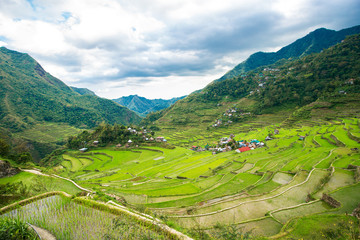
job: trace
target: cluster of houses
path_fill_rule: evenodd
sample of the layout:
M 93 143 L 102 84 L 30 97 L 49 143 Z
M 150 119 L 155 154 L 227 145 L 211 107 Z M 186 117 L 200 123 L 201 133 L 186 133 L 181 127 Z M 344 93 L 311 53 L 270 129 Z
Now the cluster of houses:
M 227 110 L 226 110 L 224 114 L 223 112 L 223 116 L 229 120 L 216 119 L 214 125 L 213 123 L 212 127 L 219 127 L 223 125 L 225 126 L 233 123 L 233 121 L 229 119 L 233 118 L 237 118 L 243 116 L 252 114 L 249 112 L 244 112 L 241 110 L 236 108 L 232 108 Z
M 191 150 L 196 151 L 212 151 L 213 154 L 221 153 L 222 152 L 226 152 L 234 150 L 239 153 L 263 147 L 265 146 L 265 143 L 260 141 L 256 139 L 254 139 L 250 141 L 243 140 L 237 141 L 233 138 L 236 137 L 232 134 L 231 133 L 230 137 L 225 137 L 220 139 L 220 140 L 216 146 L 210 146 L 207 144 L 204 148 L 197 146 L 193 146 L 192 145 Z
M 234 150 L 238 153 L 241 153 L 246 151 L 253 150 L 257 148 L 261 148 L 265 146 L 265 143 L 256 139 L 253 139 L 249 141 L 243 140 L 238 141 L 234 140 L 235 136 L 234 134 L 230 134 L 230 136 L 228 137 L 221 138 L 216 147 L 213 147 L 207 144 L 204 148 L 197 146 L 192 146 L 190 149 L 194 151 L 212 151 L 213 155 L 222 152 L 226 152 Z M 267 136 L 264 141 L 267 141 L 272 140 L 271 136 Z M 275 135 L 279 134 L 279 130 L 275 128 L 274 132 L 274 136 Z M 299 139 L 303 140 L 306 136 L 300 136 Z
M 141 130 L 137 130 L 133 128 L 130 127 L 126 129 L 133 135 L 137 135 L 137 136 L 133 138 L 137 138 L 136 142 L 140 141 L 138 136 L 142 136 L 142 141 L 147 142 L 152 142 L 163 143 L 168 141 L 163 137 L 161 136 L 154 138 L 153 136 L 153 132 L 151 131 L 146 130 L 148 129 L 142 128 Z M 83 148 L 80 148 L 79 151 L 82 152 L 86 152 L 88 149 L 88 147 L 86 147 L 85 146 L 97 147 L 99 143 L 100 142 L 96 140 L 91 143 L 84 142 L 84 146 Z M 127 148 L 130 147 L 134 145 L 134 141 L 130 139 L 123 145 L 121 144 L 120 143 L 115 146 L 118 148 L 123 147 Z M 136 147 L 138 146 L 137 144 Z

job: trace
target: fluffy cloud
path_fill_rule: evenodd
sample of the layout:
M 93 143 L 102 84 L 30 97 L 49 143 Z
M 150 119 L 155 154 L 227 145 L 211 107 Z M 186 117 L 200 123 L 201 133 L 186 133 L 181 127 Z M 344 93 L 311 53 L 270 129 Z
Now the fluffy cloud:
M 258 0 L 151 0 L 128 1 L 124 0 L 69 0 L 60 1 L 50 0 L 0 0 L 0 44 L 12 49 L 28 53 L 41 63 L 47 71 L 71 85 L 90 88 L 102 96 L 112 98 L 135 93 L 148 97 L 163 97 L 168 98 L 187 94 L 204 86 L 224 73 L 256 51 L 274 51 L 319 27 L 325 27 L 337 30 L 359 24 L 360 3 L 356 0 L 276 0 L 272 1 Z

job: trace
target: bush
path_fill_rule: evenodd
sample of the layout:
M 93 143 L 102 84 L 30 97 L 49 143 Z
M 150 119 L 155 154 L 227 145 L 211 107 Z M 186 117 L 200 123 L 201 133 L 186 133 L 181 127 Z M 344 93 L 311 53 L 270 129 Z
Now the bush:
M 34 239 L 38 239 L 35 233 L 29 227 L 26 223 L 21 221 L 17 219 L 5 218 L 1 219 L 0 220 L 0 239 L 13 240 L 23 240 Z

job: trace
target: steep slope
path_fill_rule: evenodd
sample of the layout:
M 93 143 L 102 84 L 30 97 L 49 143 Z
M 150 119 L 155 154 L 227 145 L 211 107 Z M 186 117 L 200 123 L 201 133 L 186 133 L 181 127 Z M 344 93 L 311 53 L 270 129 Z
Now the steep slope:
M 346 36 L 355 34 L 360 33 L 360 26 L 353 27 L 337 31 L 321 28 L 314 31 L 302 38 L 297 40 L 289 45 L 283 48 L 276 52 L 264 53 L 266 52 L 258 52 L 253 54 L 246 60 L 238 65 L 216 81 L 220 81 L 241 75 L 260 66 L 264 66 L 272 64 L 282 59 L 288 59 L 292 58 L 294 59 L 308 55 L 312 53 L 318 53 L 325 49 L 326 49 L 342 41 Z
M 111 123 L 117 123 L 126 125 L 139 123 L 141 119 L 136 113 L 110 100 L 91 95 L 81 95 L 73 90 L 61 81 L 48 73 L 32 58 L 27 54 L 12 51 L 2 47 L 0 51 L 0 139 L 4 139 L 13 146 L 14 155 L 29 151 L 37 161 L 55 149 L 63 145 L 67 137 L 78 133 L 81 128 L 91 128 L 102 122 Z
M 149 99 L 135 95 L 130 95 L 130 96 L 118 98 L 119 99 L 114 99 L 112 100 L 134 111 L 139 114 L 139 115 L 144 117 L 151 112 L 153 112 L 161 110 L 170 106 L 176 102 L 177 101 L 184 98 L 186 96 L 182 97 L 174 98 L 168 100 L 160 99 Z
M 296 112 L 297 118 L 308 117 L 314 107 L 335 108 L 341 106 L 335 113 L 355 116 L 359 116 L 360 72 L 360 35 L 355 35 L 348 38 L 341 43 L 320 53 L 304 57 L 294 61 L 286 61 L 281 65 L 271 66 L 265 69 L 261 68 L 251 71 L 247 75 L 212 83 L 200 92 L 192 94 L 167 109 L 155 114 L 150 114 L 143 120 L 143 124 L 148 125 L 154 124 L 165 131 L 176 129 L 188 130 L 194 128 L 210 131 L 216 122 L 221 122 L 220 127 L 232 126 L 239 122 L 243 123 L 249 120 L 259 119 L 262 125 L 270 119 L 261 120 L 265 116 L 269 113 L 281 121 L 285 120 L 294 110 L 318 100 L 322 100 L 322 105 L 315 104 L 305 112 Z M 228 112 L 232 109 L 236 110 L 236 114 Z
M 0 50 L 0 79 L 2 86 L 0 90 L 0 98 L 1 102 L 0 107 L 1 112 L 0 119 L 0 123 L 3 127 L 7 127 L 17 131 L 26 128 L 28 124 L 34 121 L 64 122 L 75 126 L 92 127 L 103 121 L 111 123 L 120 123 L 125 124 L 138 123 L 140 119 L 135 113 L 109 100 L 100 98 L 96 96 L 86 95 L 82 96 L 75 92 L 63 82 L 47 73 L 36 61 L 27 54 L 19 53 L 2 47 Z
M 96 94 L 92 91 L 86 88 L 79 88 L 71 86 L 70 87 L 70 88 L 81 95 L 89 95 L 96 96 Z

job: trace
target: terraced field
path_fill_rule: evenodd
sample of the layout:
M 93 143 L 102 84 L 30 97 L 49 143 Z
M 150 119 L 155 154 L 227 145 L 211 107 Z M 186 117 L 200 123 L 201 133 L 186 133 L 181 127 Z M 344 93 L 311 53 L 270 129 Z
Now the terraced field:
M 82 186 L 106 193 L 124 197 L 129 205 L 143 205 L 157 214 L 164 215 L 185 229 L 190 229 L 197 226 L 205 231 L 218 223 L 235 224 L 258 235 L 271 236 L 279 233 L 285 236 L 284 232 L 289 223 L 296 226 L 296 221 L 302 217 L 321 216 L 349 213 L 360 203 L 360 187 L 359 178 L 360 154 L 359 119 L 344 119 L 339 121 L 325 122 L 317 122 L 307 121 L 296 127 L 289 129 L 273 125 L 261 128 L 253 128 L 246 132 L 240 126 L 237 133 L 235 128 L 215 131 L 206 138 L 200 134 L 192 136 L 190 140 L 184 141 L 184 135 L 177 133 L 166 136 L 170 141 L 184 145 L 211 143 L 232 133 L 236 135 L 235 140 L 246 140 L 257 139 L 263 141 L 268 134 L 276 129 L 281 131 L 273 140 L 267 141 L 265 147 L 242 153 L 232 151 L 213 155 L 210 151 L 196 152 L 180 147 L 173 149 L 150 147 L 126 149 L 109 148 L 95 150 L 85 153 L 70 151 L 63 154 L 62 168 L 60 174 L 71 178 Z M 333 208 L 327 203 L 320 200 L 324 192 L 341 203 L 341 208 Z M 300 140 L 298 136 L 305 136 L 305 140 Z

